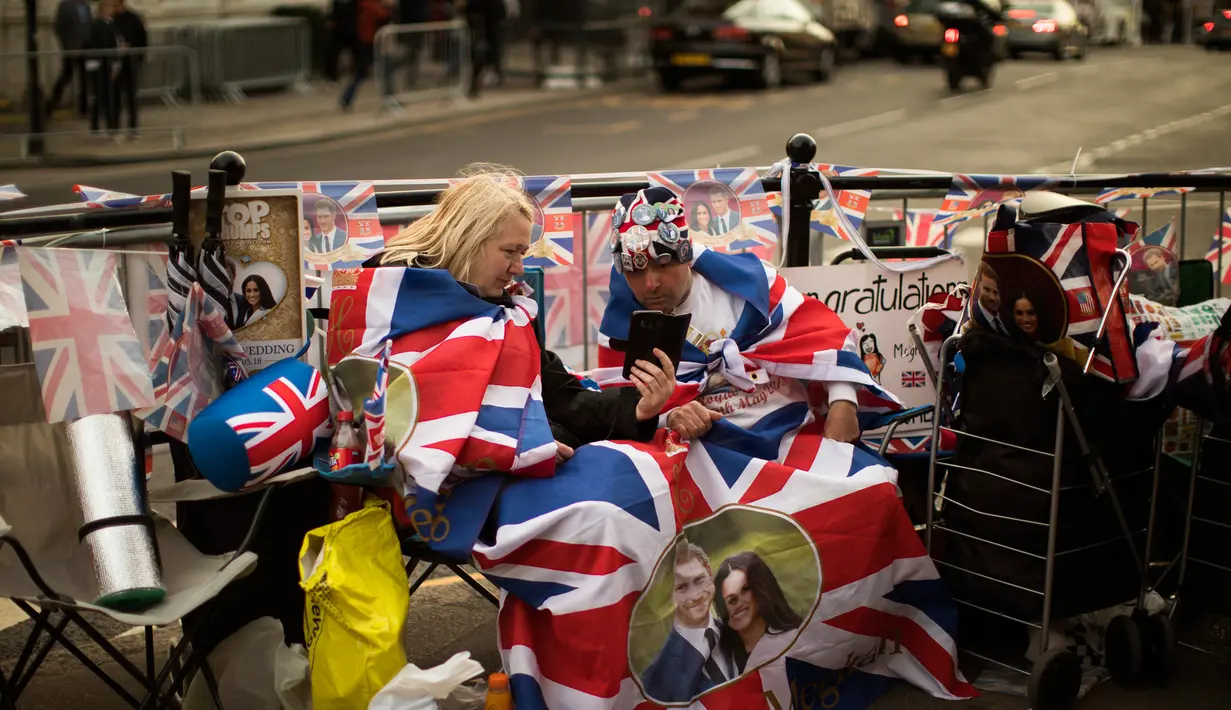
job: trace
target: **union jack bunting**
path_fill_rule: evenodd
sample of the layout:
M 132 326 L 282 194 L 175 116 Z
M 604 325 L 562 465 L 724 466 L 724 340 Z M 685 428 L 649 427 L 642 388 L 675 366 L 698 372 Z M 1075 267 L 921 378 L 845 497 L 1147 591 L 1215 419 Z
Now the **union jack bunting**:
M 665 187 L 681 197 L 688 217 L 689 235 L 695 247 L 704 247 L 720 252 L 733 253 L 748 252 L 767 260 L 772 259 L 779 242 L 778 227 L 756 170 L 751 168 L 721 168 L 651 173 L 647 175 L 651 187 Z M 735 204 L 729 204 L 728 209 L 736 213 L 736 217 L 725 232 L 718 234 L 700 228 L 695 222 L 698 218 L 698 205 L 710 205 L 709 193 L 714 190 L 735 198 Z
M 532 230 L 532 242 L 524 260 L 526 266 L 543 268 L 548 275 L 556 268 L 573 266 L 574 260 L 574 227 L 571 196 L 571 179 L 567 177 L 549 176 L 534 176 L 522 178 L 522 188 L 538 205 L 541 216 L 536 210 L 535 221 Z
M 481 300 L 441 270 L 384 267 L 344 273 L 345 286 L 335 273 L 327 354 L 335 377 L 352 397 L 372 386 L 371 364 L 389 339 L 392 343 L 389 358 L 388 397 L 409 393 L 410 410 L 386 411 L 386 436 L 393 444 L 410 492 L 420 488 L 438 494 L 456 468 L 467 472 L 500 471 L 522 476 L 550 476 L 554 470 L 556 446 L 542 405 L 539 349 L 532 321 L 538 312 L 535 301 L 514 295 L 514 307 L 501 307 Z
M 116 253 L 73 249 L 39 249 L 22 247 L 18 255 L 30 330 L 30 338 L 49 422 L 65 421 L 91 415 L 136 409 L 154 404 L 154 395 L 142 350 L 128 313 L 117 276 Z
M 1176 196 L 1193 191 L 1194 188 L 1185 187 L 1173 188 L 1111 188 L 1104 190 L 1095 198 L 1095 202 L 1101 205 L 1123 200 L 1143 200 L 1163 196 Z
M 26 197 L 26 195 L 19 190 L 16 185 L 12 184 L 0 185 L 0 201 L 7 201 Z
M 1177 218 L 1174 217 L 1165 225 L 1156 229 L 1148 234 L 1143 235 L 1139 233 L 1137 237 L 1127 247 L 1131 254 L 1147 246 L 1156 246 L 1164 248 L 1175 254 L 1178 236 L 1177 231 Z
M 347 182 L 261 182 L 241 183 L 239 187 L 244 190 L 301 190 L 304 196 L 303 205 L 304 233 L 300 235 L 304 241 L 305 268 L 315 270 L 358 267 L 369 258 L 384 249 L 385 239 L 379 218 L 374 185 L 368 181 Z M 315 204 L 324 198 L 344 214 L 345 234 L 341 246 L 322 252 L 308 248 L 309 240 L 316 231 Z
M 25 327 L 28 323 L 16 247 L 19 243 L 14 240 L 2 240 L 0 244 L 0 331 L 13 327 Z
M 145 421 L 147 430 L 164 432 L 179 441 L 187 441 L 188 426 L 203 409 L 223 393 L 221 364 L 225 359 L 243 365 L 245 353 L 226 323 L 225 316 L 214 301 L 206 297 L 202 285 L 194 281 L 185 300 L 185 307 L 171 332 L 162 330 L 151 352 L 150 364 L 156 404 L 136 414 Z
M 684 444 L 662 429 L 653 443 L 601 442 L 579 448 L 551 479 L 511 481 L 500 494 L 494 541 L 476 544 L 473 557 L 486 576 L 504 591 L 498 622 L 500 648 L 518 710 L 629 710 L 664 706 L 750 710 L 811 707 L 800 699 L 830 697 L 835 707 L 863 709 L 901 677 L 934 696 L 953 699 L 976 695 L 956 665 L 956 610 L 897 497 L 896 472 L 867 450 L 820 441 L 819 432 L 809 437 L 817 447 L 806 469 L 750 456 L 746 432 L 721 419 L 700 443 Z M 736 622 L 725 600 L 727 573 L 757 561 L 773 580 L 774 598 L 787 608 L 774 635 L 762 635 L 750 651 L 713 650 L 702 676 L 704 656 L 678 641 L 673 620 L 681 614 L 672 594 L 681 544 L 691 544 L 707 557 L 701 566 L 704 613 L 725 635 Z M 781 526 L 781 534 L 765 534 L 763 526 Z M 798 554 L 775 555 L 786 548 Z
M 905 236 L 906 246 L 919 247 L 940 246 L 945 242 L 948 231 L 945 226 L 936 223 L 937 210 L 929 209 L 912 209 L 906 211 L 904 218 L 902 210 L 893 210 L 893 220 L 905 221 Z
M 935 224 L 942 226 L 959 223 L 994 212 L 1002 204 L 1016 204 L 1025 192 L 1046 189 L 1055 183 L 1052 178 L 1039 176 L 985 175 L 972 175 L 954 174 L 951 188 L 935 218 Z
M 598 328 L 609 297 L 609 282 L 612 263 L 610 248 L 611 220 L 610 210 L 585 214 L 585 220 L 577 220 L 575 243 L 583 247 L 574 264 L 545 271 L 544 307 L 546 322 L 546 345 L 557 352 L 569 366 L 583 369 L 597 361 L 592 349 L 597 342 Z
M 153 348 L 163 333 L 168 330 L 168 303 L 169 295 L 167 269 L 168 262 L 167 247 L 163 245 L 151 245 L 141 248 L 141 253 L 124 253 L 126 267 L 129 297 L 132 302 L 130 311 L 143 351 L 148 358 Z
M 1223 216 L 1220 225 L 1219 233 L 1215 235 L 1206 257 L 1214 266 L 1215 270 L 1221 274 L 1221 281 L 1225 284 L 1231 284 L 1231 209 L 1227 209 Z
M 849 236 L 845 235 L 840 221 L 834 211 L 835 207 L 829 197 L 824 191 L 816 203 L 810 221 L 810 229 L 824 235 L 850 241 Z M 837 209 L 841 209 L 845 214 L 852 227 L 859 231 L 866 218 L 872 191 L 862 190 L 838 190 L 837 195 Z M 828 164 L 814 164 L 812 167 L 830 177 L 851 177 L 874 176 L 881 174 L 880 170 Z
M 379 470 L 385 461 L 385 414 L 389 359 L 392 341 L 386 340 L 378 361 L 374 385 L 371 396 L 364 401 L 364 423 L 366 448 L 365 461 L 372 470 Z

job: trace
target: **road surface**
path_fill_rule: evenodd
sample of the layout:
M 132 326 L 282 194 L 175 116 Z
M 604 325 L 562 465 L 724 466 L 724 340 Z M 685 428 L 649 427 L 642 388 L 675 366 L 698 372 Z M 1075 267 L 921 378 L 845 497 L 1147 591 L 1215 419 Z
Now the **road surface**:
M 726 91 L 704 86 L 680 94 L 626 93 L 583 99 L 545 94 L 542 104 L 329 144 L 248 153 L 249 180 L 306 180 L 445 177 L 473 161 L 504 163 L 529 174 L 582 173 L 768 164 L 781 158 L 786 138 L 802 130 L 818 138 L 820 161 L 850 165 L 986 173 L 1067 172 L 1081 149 L 1078 172 L 1137 172 L 1231 166 L 1231 56 L 1182 46 L 1093 51 L 1085 61 L 1028 60 L 1000 65 L 992 91 L 949 95 L 938 67 L 870 62 L 844 67 L 830 84 L 789 87 L 767 93 Z M 494 611 L 457 580 L 439 575 L 412 599 L 407 640 L 411 661 L 423 666 L 441 662 L 457 650 L 468 649 L 490 670 L 499 666 L 494 639 Z M 141 194 L 169 191 L 168 170 L 191 168 L 200 181 L 206 160 L 192 162 L 69 170 L 35 169 L 0 173 L 0 184 L 17 183 L 39 205 L 76 200 L 70 189 L 76 183 Z M 1079 707 L 1094 710 L 1117 708 L 1224 709 L 1231 686 L 1226 668 L 1195 652 L 1185 652 L 1172 695 L 1154 689 L 1127 693 L 1109 684 L 1097 687 Z M 31 687 L 21 707 L 112 709 L 122 705 L 68 655 L 56 650 Z M 1204 256 L 1217 222 L 1218 195 L 1191 198 L 1184 252 L 1188 258 Z M 30 624 L 12 607 L 0 607 L 0 667 L 10 668 Z M 943 707 L 915 690 L 901 687 L 876 704 L 876 710 Z M 1024 700 L 991 694 L 964 705 L 982 710 L 1026 708 Z M 1150 205 L 1148 225 L 1160 225 L 1176 210 L 1158 202 Z M 139 652 L 140 635 L 120 639 L 127 651 Z M 158 637 L 169 640 L 174 630 L 165 630 Z

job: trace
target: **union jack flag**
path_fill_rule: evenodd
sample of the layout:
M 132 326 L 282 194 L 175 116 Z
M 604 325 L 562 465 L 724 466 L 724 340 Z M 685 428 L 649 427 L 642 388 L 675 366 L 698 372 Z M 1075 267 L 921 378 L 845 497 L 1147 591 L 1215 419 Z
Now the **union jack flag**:
M 54 423 L 96 414 L 136 409 L 155 403 L 149 373 L 118 282 L 116 253 L 84 250 L 22 248 L 18 253 L 32 345 L 48 420 Z
M 942 225 L 936 223 L 937 210 L 927 209 L 913 209 L 907 210 L 904 218 L 902 210 L 894 210 L 892 219 L 905 221 L 906 245 L 914 247 L 939 246 L 944 243 L 948 230 Z
M 901 384 L 903 388 L 920 388 L 925 386 L 926 380 L 926 373 L 923 371 L 905 371 L 901 373 Z
M 572 212 L 571 189 L 571 178 L 546 175 L 522 178 L 522 187 L 536 202 L 542 213 L 541 217 L 536 213 L 531 245 L 524 262 L 528 266 L 538 266 L 550 274 L 555 268 L 572 266 L 574 262 L 574 216 Z
M 1216 271 L 1221 273 L 1223 284 L 1231 284 L 1231 267 L 1223 271 L 1224 266 L 1231 265 L 1231 208 L 1228 208 L 1222 217 L 1219 232 L 1212 241 L 1210 249 L 1205 258 L 1213 264 Z
M 243 438 L 249 464 L 249 481 L 245 487 L 256 485 L 281 472 L 313 451 L 316 440 L 330 427 L 328 394 L 321 373 L 313 368 L 305 387 L 286 377 L 279 377 L 262 387 L 262 393 L 274 403 L 279 411 L 266 411 L 235 415 L 226 420 L 227 425 Z M 325 424 L 315 429 L 295 425 L 299 421 L 318 421 L 323 417 Z
M 504 590 L 498 623 L 500 648 L 518 709 L 625 710 L 662 707 L 662 693 L 647 682 L 643 666 L 670 636 L 670 552 L 682 539 L 701 546 L 717 571 L 725 554 L 760 555 L 777 580 L 816 579 L 803 589 L 798 625 L 773 638 L 762 636 L 743 671 L 708 691 L 689 707 L 757 709 L 804 707 L 799 697 L 849 697 L 847 707 L 865 707 L 889 687 L 891 678 L 903 678 L 937 697 L 955 699 L 976 695 L 955 664 L 955 609 L 896 495 L 896 472 L 865 450 L 815 441 L 821 450 L 807 469 L 752 457 L 738 446 L 740 430 L 723 420 L 700 443 L 684 444 L 662 430 L 652 443 L 601 442 L 583 447 L 549 479 L 512 481 L 500 494 L 494 542 L 475 545 L 474 558 L 488 578 Z M 812 549 L 794 563 L 770 562 L 774 544 L 739 526 L 733 513 L 756 517 L 756 511 L 794 526 Z M 721 526 L 727 539 L 741 539 L 746 546 L 705 547 L 703 532 Z
M 849 241 L 850 237 L 846 234 L 834 210 L 836 206 L 824 192 L 816 202 L 810 220 L 810 229 L 824 235 Z M 866 218 L 872 191 L 862 190 L 838 190 L 837 195 L 837 208 L 843 212 L 854 229 L 859 231 Z M 810 166 L 830 177 L 849 177 L 876 176 L 882 174 L 881 170 L 828 164 L 814 164 Z
M 0 201 L 7 201 L 26 197 L 26 195 L 19 190 L 15 184 L 10 184 L 6 185 L 0 185 Z
M 1133 381 L 1137 373 L 1123 299 L 1128 293 L 1114 294 L 1111 267 L 1120 232 L 1115 223 L 1054 224 L 1023 221 L 1015 222 L 1015 211 L 1007 207 L 1001 209 L 986 243 L 987 260 L 995 270 L 995 256 L 1009 253 L 1024 255 L 1037 260 L 1054 273 L 1067 297 L 1067 314 L 1051 314 L 1057 318 L 1067 316 L 1067 336 L 1086 349 L 1095 348 L 1097 353 L 1091 371 L 1107 379 L 1118 382 Z M 1106 308 L 1113 309 L 1107 319 L 1106 344 L 1098 344 L 1094 339 Z M 985 318 L 982 309 L 973 309 L 976 319 Z M 1002 292 L 1011 287 L 1001 283 Z M 991 323 L 981 322 L 987 328 Z
M 374 387 L 371 395 L 364 403 L 364 416 L 366 448 L 365 461 L 371 469 L 378 470 L 385 462 L 385 417 L 386 395 L 388 383 L 388 367 L 392 341 L 386 340 L 378 361 Z
M 19 243 L 15 240 L 2 240 L 0 244 L 0 331 L 12 327 L 26 327 L 28 323 L 16 248 Z
M 1145 246 L 1158 246 L 1175 253 L 1178 239 L 1177 228 L 1177 218 L 1173 216 L 1167 224 L 1145 235 L 1139 237 L 1129 244 L 1130 253 L 1135 251 Z
M 402 422 L 386 419 L 386 437 L 393 442 L 409 491 L 419 488 L 438 494 L 454 470 L 509 472 L 521 476 L 548 476 L 553 473 L 556 446 L 542 405 L 539 350 L 532 322 L 538 307 L 532 299 L 514 295 L 514 307 L 495 306 L 472 295 L 447 274 L 438 270 L 387 267 L 357 270 L 346 275 L 352 284 L 339 289 L 336 271 L 332 297 L 328 357 L 335 374 L 350 393 L 367 384 L 351 386 L 348 372 L 361 370 L 348 361 L 363 361 L 365 374 L 387 340 L 392 340 L 389 361 L 389 385 L 411 387 L 415 407 Z M 423 303 L 450 304 L 439 308 L 424 308 Z
M 692 209 L 692 199 L 684 199 L 687 189 L 697 183 L 715 182 L 729 187 L 738 200 L 739 222 L 735 228 L 723 235 L 714 236 L 702 234 L 690 227 L 689 233 L 694 245 L 728 253 L 750 252 L 762 259 L 770 260 L 779 243 L 778 227 L 756 170 L 751 168 L 722 168 L 714 169 L 671 171 L 648 174 L 650 187 L 666 187 L 684 200 L 686 209 Z
M 146 253 L 126 254 L 126 264 L 129 275 L 130 297 L 145 293 L 145 323 L 134 323 L 144 351 L 148 357 L 160 337 L 167 329 L 167 315 L 169 294 L 167 279 L 167 248 L 164 244 L 141 248 L 143 252 L 161 252 L 157 254 Z M 140 314 L 134 309 L 134 317 Z
M 117 209 L 162 207 L 169 203 L 170 195 L 166 194 L 143 196 L 77 184 L 73 186 L 73 191 L 85 202 L 85 206 L 92 209 L 102 208 Z M 204 188 L 197 188 L 198 191 Z
M 1121 200 L 1143 200 L 1163 196 L 1179 195 L 1193 191 L 1194 188 L 1185 187 L 1173 188 L 1109 188 L 1101 192 L 1095 199 L 1096 203 L 1102 205 Z
M 384 249 L 385 241 L 379 218 L 374 184 L 366 181 L 345 181 L 341 182 L 263 182 L 241 183 L 239 187 L 244 190 L 301 190 L 306 197 L 313 195 L 325 197 L 338 204 L 346 216 L 346 243 L 342 248 L 328 254 L 318 254 L 305 249 L 305 268 L 317 270 L 358 267 L 369 258 Z M 304 218 L 311 222 L 313 217 L 305 212 Z
M 597 360 L 591 350 L 597 341 L 597 333 L 609 296 L 609 282 L 612 262 L 610 249 L 611 215 L 609 211 L 586 213 L 584 220 L 577 220 L 575 243 L 582 246 L 580 257 L 571 265 L 545 271 L 544 308 L 546 321 L 547 347 L 554 349 L 565 349 L 561 356 L 582 346 L 585 350 L 566 359 L 566 363 L 584 370 Z
M 935 224 L 940 225 L 956 224 L 992 213 L 1002 204 L 1014 204 L 1028 191 L 1048 189 L 1055 181 L 1051 178 L 1039 176 L 985 175 L 972 175 L 954 174 L 951 188 L 935 218 Z
M 179 441 L 185 441 L 189 424 L 208 405 L 222 394 L 222 380 L 219 363 L 223 358 L 241 365 L 245 359 L 245 352 L 226 323 L 225 315 L 214 300 L 206 298 L 202 285 L 194 281 L 185 300 L 185 307 L 171 332 L 162 330 L 151 351 L 150 362 L 156 405 L 135 413 L 145 421 L 147 430 L 164 432 Z M 247 375 L 241 370 L 241 378 Z

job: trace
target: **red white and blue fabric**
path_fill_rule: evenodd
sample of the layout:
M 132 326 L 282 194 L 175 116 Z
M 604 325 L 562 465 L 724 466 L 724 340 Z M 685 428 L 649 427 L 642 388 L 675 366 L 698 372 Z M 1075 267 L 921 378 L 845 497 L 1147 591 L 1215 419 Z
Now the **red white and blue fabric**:
M 668 409 L 696 398 L 712 368 L 722 371 L 733 386 L 762 374 L 816 383 L 843 381 L 858 386 L 859 407 L 863 424 L 870 426 L 872 418 L 902 409 L 898 399 L 875 382 L 857 353 L 858 333 L 845 325 L 830 308 L 815 298 L 806 297 L 788 284 L 775 269 L 751 254 L 728 254 L 702 248 L 695 251 L 692 266 L 694 275 L 745 301 L 744 309 L 733 332 L 720 344 L 711 345 L 712 352 L 704 352 L 690 342 L 685 344 L 677 374 L 677 390 L 667 405 Z M 633 311 L 643 310 L 623 276 L 611 273 L 611 298 L 601 324 L 599 338 L 599 368 L 590 374 L 603 387 L 631 384 L 622 378 L 623 354 L 611 349 L 611 339 L 626 340 Z M 789 432 L 814 424 L 811 409 L 805 406 L 766 420 L 775 423 L 763 433 L 774 446 Z
M 893 220 L 901 220 L 905 222 L 905 245 L 915 247 L 942 246 L 948 237 L 949 230 L 945 226 L 936 224 L 937 210 L 931 209 L 908 209 L 903 217 L 902 210 L 894 210 L 893 215 Z
M 1055 183 L 1052 178 L 1037 176 L 987 175 L 972 175 L 954 174 L 950 190 L 936 215 L 934 223 L 939 226 L 956 224 L 992 213 L 1002 204 L 1016 204 L 1025 192 L 1046 189 Z
M 145 358 L 130 318 L 117 275 L 117 254 L 92 250 L 20 248 L 18 254 L 32 349 L 48 421 L 53 423 L 98 414 L 136 409 L 154 404 L 154 395 Z
M 371 181 L 337 181 L 333 182 L 263 182 L 241 183 L 239 187 L 244 190 L 300 190 L 306 195 L 319 195 L 329 198 L 338 204 L 346 216 L 347 232 L 346 245 L 355 250 L 354 258 L 343 258 L 327 262 L 313 262 L 314 253 L 305 250 L 306 267 L 312 269 L 356 268 L 369 258 L 384 249 L 385 241 L 379 218 L 375 188 Z
M 371 396 L 364 401 L 365 454 L 365 463 L 373 470 L 381 469 L 385 461 L 386 430 L 385 425 L 386 395 L 388 384 L 388 371 L 392 340 L 386 340 L 377 364 L 374 387 Z
M 187 436 L 188 426 L 197 415 L 222 394 L 224 381 L 218 365 L 225 359 L 242 364 L 247 356 L 226 323 L 225 316 L 213 300 L 206 298 L 201 284 L 194 282 L 191 286 L 182 312 L 170 334 L 163 330 L 151 351 L 150 363 L 156 405 L 137 412 L 137 416 L 145 420 L 147 430 L 163 431 L 177 440 L 184 441 Z
M 778 246 L 779 238 L 778 226 L 761 185 L 760 177 L 754 168 L 721 168 L 715 169 L 671 171 L 647 174 L 650 187 L 666 187 L 682 199 L 686 190 L 697 182 L 715 182 L 728 186 L 737 197 L 741 228 L 739 237 L 714 249 L 730 253 L 747 252 L 764 259 L 770 259 Z M 700 246 L 697 242 L 699 235 L 693 234 L 694 249 Z
M 854 710 L 867 707 L 899 677 L 940 698 L 967 698 L 977 694 L 956 667 L 956 610 L 898 498 L 895 471 L 865 449 L 826 440 L 809 471 L 758 458 L 740 445 L 740 431 L 723 419 L 700 444 L 681 444 L 663 429 L 652 443 L 602 442 L 581 447 L 550 479 L 508 482 L 495 512 L 495 541 L 475 546 L 474 558 L 487 577 L 503 590 L 498 623 L 499 646 L 518 710 L 630 710 L 663 707 L 647 698 L 630 669 L 628 650 L 633 611 L 659 564 L 686 528 L 733 506 L 751 506 L 789 516 L 804 531 L 820 562 L 820 604 L 782 656 L 702 695 L 689 707 L 740 710 L 804 707 L 800 695 L 833 697 L 830 707 Z
M 1174 216 L 1168 223 L 1147 234 L 1138 234 L 1137 238 L 1130 242 L 1127 248 L 1130 253 L 1134 253 L 1139 250 L 1148 246 L 1161 247 L 1175 253 L 1178 237 L 1177 220 Z
M 1226 268 L 1231 266 L 1231 207 L 1224 212 L 1221 220 L 1219 232 L 1214 238 L 1205 258 L 1212 263 L 1217 273 L 1221 275 L 1221 282 L 1225 284 L 1231 284 L 1231 268 Z
M 389 378 L 409 377 L 417 405 L 407 432 L 393 445 L 410 490 L 420 488 L 437 494 L 456 468 L 469 472 L 501 471 L 523 476 L 551 476 L 557 449 L 542 405 L 539 349 L 532 321 L 538 308 L 532 299 L 515 295 L 513 307 L 496 306 L 474 295 L 443 270 L 384 267 L 356 271 L 354 290 L 334 288 L 331 305 L 329 362 L 332 367 L 350 358 L 375 360 L 390 339 Z
M 545 318 L 546 346 L 554 350 L 570 365 L 585 368 L 585 353 L 578 353 L 569 358 L 567 352 L 558 352 L 563 348 L 589 348 L 596 342 L 598 327 L 609 296 L 609 276 L 612 264 L 610 247 L 611 223 L 611 211 L 587 213 L 585 222 L 577 219 L 574 243 L 582 245 L 581 254 L 573 253 L 576 258 L 573 264 L 546 270 L 544 276 L 544 313 L 539 316 Z
M 144 208 L 162 207 L 169 203 L 170 195 L 164 194 L 143 196 L 77 184 L 73 186 L 73 190 L 84 202 L 86 207 L 94 209 L 100 208 L 117 209 Z M 196 188 L 198 192 L 205 188 Z
M 20 271 L 17 254 L 18 240 L 0 240 L 0 331 L 13 327 L 26 327 L 28 323 Z
M 1122 235 L 1119 221 L 1092 221 L 1076 224 L 1064 224 L 1030 221 L 1016 221 L 1016 209 L 1003 206 L 986 240 L 985 254 L 1017 254 L 1030 257 L 1040 262 L 1055 274 L 1067 298 L 1067 335 L 1086 349 L 1095 348 L 1097 352 L 1090 371 L 1105 379 L 1121 383 L 1130 382 L 1137 377 L 1132 338 L 1122 302 L 1113 305 L 1127 293 L 1115 294 L 1112 270 L 1113 257 Z M 1096 343 L 1096 335 L 1105 309 L 1111 309 L 1103 341 Z M 992 327 L 985 320 L 982 308 L 974 308 L 973 318 L 984 327 Z
M 5 185 L 0 185 L 0 201 L 8 201 L 23 198 L 27 196 L 19 190 L 15 184 L 9 184 Z
M 282 360 L 244 380 L 211 403 L 188 426 L 188 446 L 195 465 L 204 477 L 221 490 L 232 492 L 255 486 L 289 469 L 312 454 L 319 444 L 329 439 L 333 430 L 327 389 L 320 372 L 295 357 Z
M 1096 203 L 1102 205 L 1123 200 L 1144 200 L 1156 197 L 1181 195 L 1185 193 L 1192 192 L 1195 188 L 1187 187 L 1169 187 L 1165 188 L 1109 188 L 1102 191 L 1095 199 Z
M 843 211 L 850 223 L 856 230 L 860 229 L 866 217 L 871 197 L 871 190 L 838 190 L 837 195 L 837 208 Z M 849 240 L 839 220 L 829 213 L 835 208 L 828 196 L 824 192 L 816 202 L 810 220 L 810 229 L 827 236 L 845 240 Z M 811 164 L 812 168 L 822 172 L 831 177 L 868 177 L 880 175 L 882 171 L 877 169 L 861 168 L 829 164 Z
M 532 243 L 524 261 L 525 266 L 543 268 L 547 274 L 556 269 L 572 266 L 575 260 L 574 233 L 574 219 L 571 196 L 571 178 L 558 176 L 530 176 L 522 179 L 522 188 L 537 204 L 541 211 L 541 217 L 536 213 L 532 233 Z

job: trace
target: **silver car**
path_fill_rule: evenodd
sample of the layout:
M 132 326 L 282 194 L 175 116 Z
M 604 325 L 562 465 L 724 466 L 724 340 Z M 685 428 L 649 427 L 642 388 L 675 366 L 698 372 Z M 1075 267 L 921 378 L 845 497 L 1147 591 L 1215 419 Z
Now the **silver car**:
M 1079 19 L 1077 11 L 1067 0 L 1021 0 L 1017 2 L 1011 2 L 1006 12 L 1008 29 L 1008 51 L 1011 58 L 1018 59 L 1025 52 L 1043 52 L 1051 54 L 1057 61 L 1072 57 L 1079 60 L 1085 57 L 1089 44 L 1089 28 Z

